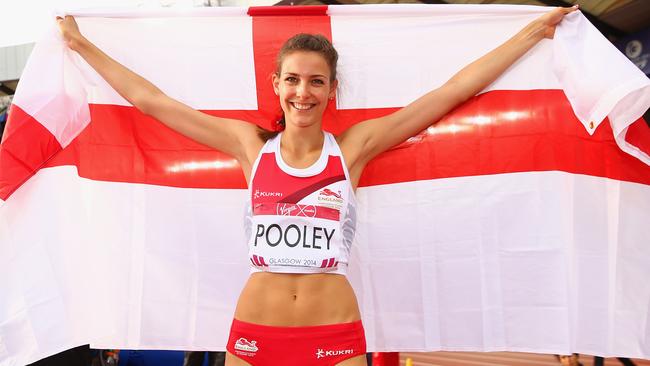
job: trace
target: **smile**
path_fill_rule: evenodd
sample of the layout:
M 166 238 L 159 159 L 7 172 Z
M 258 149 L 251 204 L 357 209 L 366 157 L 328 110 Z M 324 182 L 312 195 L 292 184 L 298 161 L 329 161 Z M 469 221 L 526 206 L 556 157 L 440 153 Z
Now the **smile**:
M 308 110 L 314 107 L 316 105 L 314 104 L 306 103 L 290 102 L 291 106 L 296 109 L 301 110 Z

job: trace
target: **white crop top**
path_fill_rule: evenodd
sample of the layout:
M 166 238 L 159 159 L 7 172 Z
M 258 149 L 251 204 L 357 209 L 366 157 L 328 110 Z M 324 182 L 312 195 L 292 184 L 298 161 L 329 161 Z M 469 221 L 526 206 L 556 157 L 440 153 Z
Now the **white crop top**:
M 325 136 L 321 155 L 313 165 L 304 169 L 292 168 L 283 162 L 280 150 L 281 134 L 267 141 L 253 165 L 249 189 L 249 200 L 246 206 L 245 227 L 249 248 L 249 256 L 253 272 L 264 271 L 282 273 L 330 273 L 345 274 L 356 225 L 356 204 L 347 169 L 338 145 L 333 135 L 324 131 Z

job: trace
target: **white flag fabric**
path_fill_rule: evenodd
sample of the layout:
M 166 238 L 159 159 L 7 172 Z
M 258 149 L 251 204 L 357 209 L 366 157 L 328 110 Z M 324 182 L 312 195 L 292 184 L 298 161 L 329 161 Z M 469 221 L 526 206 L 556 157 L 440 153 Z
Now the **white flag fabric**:
M 421 133 L 373 160 L 366 168 L 357 191 L 358 225 L 349 274 L 360 304 L 370 351 L 514 351 L 650 358 L 650 135 L 650 128 L 640 117 L 650 106 L 650 81 L 610 44 L 579 12 L 569 15 L 558 28 L 554 40 L 543 40 L 488 88 Z M 186 139 L 137 111 L 107 85 L 78 55 L 65 47 L 55 26 L 36 46 L 20 82 L 0 151 L 0 365 L 22 365 L 84 343 L 98 348 L 224 350 L 236 300 L 248 273 L 242 218 L 247 191 L 243 175 L 233 158 Z M 329 6 L 234 9 L 212 8 L 183 11 L 73 12 L 84 34 L 104 51 L 186 104 L 214 115 L 238 118 L 270 128 L 281 109 L 269 82 L 278 48 L 290 35 L 300 32 L 321 33 L 331 38 L 340 55 L 340 85 L 335 102 L 324 115 L 324 128 L 336 134 L 359 121 L 390 113 L 444 82 L 463 66 L 500 44 L 549 8 L 525 6 L 400 6 Z

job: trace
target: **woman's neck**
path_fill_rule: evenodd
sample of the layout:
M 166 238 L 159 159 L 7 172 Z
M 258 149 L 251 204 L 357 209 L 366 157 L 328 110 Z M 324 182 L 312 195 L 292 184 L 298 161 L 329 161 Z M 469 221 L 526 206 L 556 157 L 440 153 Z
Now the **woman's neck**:
M 324 134 L 319 125 L 302 129 L 292 129 L 290 128 L 283 131 L 281 142 L 281 146 L 284 151 L 296 156 L 300 156 L 315 151 L 320 151 L 323 145 Z
M 302 129 L 297 131 L 290 129 L 284 131 L 281 137 L 280 146 L 280 152 L 285 163 L 294 168 L 301 169 L 311 166 L 317 161 L 321 154 L 324 140 L 324 134 L 318 125 L 318 128 Z

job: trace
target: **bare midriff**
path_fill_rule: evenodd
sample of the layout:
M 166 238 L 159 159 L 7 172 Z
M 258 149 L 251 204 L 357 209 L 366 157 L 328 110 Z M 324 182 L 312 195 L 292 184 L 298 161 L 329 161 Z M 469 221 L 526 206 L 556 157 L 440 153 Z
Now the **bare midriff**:
M 280 326 L 306 326 L 345 323 L 360 320 L 360 314 L 356 297 L 345 275 L 331 274 L 291 274 L 260 272 L 250 276 L 240 296 L 234 315 L 238 320 L 261 325 Z

